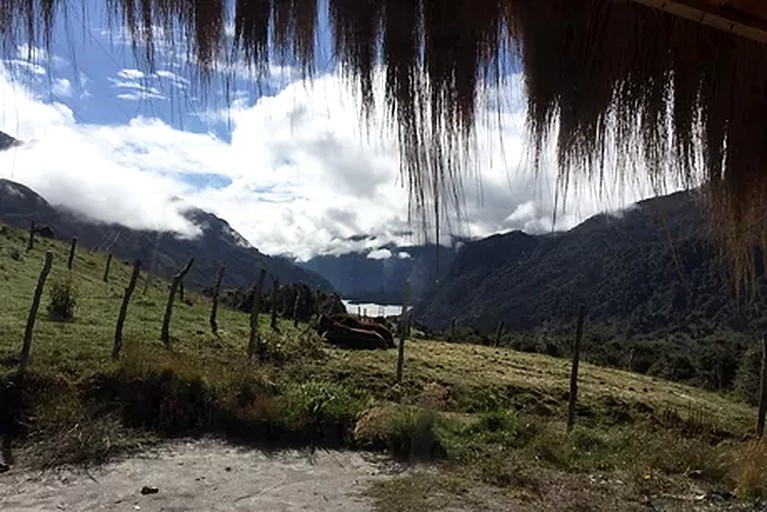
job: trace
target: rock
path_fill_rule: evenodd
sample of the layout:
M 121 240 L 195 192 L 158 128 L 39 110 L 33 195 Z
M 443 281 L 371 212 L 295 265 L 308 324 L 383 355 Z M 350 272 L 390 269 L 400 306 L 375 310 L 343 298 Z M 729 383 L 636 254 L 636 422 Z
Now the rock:
M 148 486 L 144 486 L 140 491 L 142 495 L 148 495 L 155 494 L 159 493 L 159 489 L 155 487 Z

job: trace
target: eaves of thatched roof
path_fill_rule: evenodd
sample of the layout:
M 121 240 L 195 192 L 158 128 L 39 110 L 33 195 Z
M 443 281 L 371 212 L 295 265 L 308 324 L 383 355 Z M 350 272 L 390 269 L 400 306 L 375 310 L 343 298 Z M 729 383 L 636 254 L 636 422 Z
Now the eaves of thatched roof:
M 762 0 L 630 0 L 643 5 L 658 9 L 725 31 L 761 42 L 767 42 L 767 3 Z
M 382 69 L 386 117 L 398 135 L 402 170 L 410 187 L 412 204 L 424 217 L 436 217 L 461 203 L 457 179 L 471 162 L 480 97 L 492 88 L 507 86 L 506 64 L 511 60 L 523 63 L 533 168 L 546 148 L 554 144 L 563 188 L 578 176 L 604 177 L 606 169 L 618 169 L 628 180 L 640 174 L 658 183 L 671 181 L 687 186 L 704 186 L 712 208 L 713 227 L 731 257 L 738 278 L 754 277 L 754 247 L 767 249 L 767 0 L 105 0 L 117 24 L 127 26 L 148 66 L 152 65 L 154 45 L 167 36 L 186 47 L 204 71 L 235 60 L 247 62 L 256 75 L 265 72 L 274 58 L 289 57 L 311 77 L 321 6 L 327 4 L 334 55 L 352 91 L 359 95 L 364 115 L 370 113 L 378 98 L 373 75 Z M 98 2 L 91 0 L 0 0 L 0 37 L 8 50 L 21 38 L 45 43 L 55 16 L 65 8 L 86 9 Z M 228 26 L 234 25 L 234 38 L 226 37 Z

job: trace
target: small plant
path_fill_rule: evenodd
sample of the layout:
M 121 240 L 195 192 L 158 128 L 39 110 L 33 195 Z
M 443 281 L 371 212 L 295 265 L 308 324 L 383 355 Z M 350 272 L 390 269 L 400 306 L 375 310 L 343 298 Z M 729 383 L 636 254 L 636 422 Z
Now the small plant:
M 22 257 L 22 255 L 20 251 L 16 248 L 12 248 L 10 249 L 9 250 L 9 256 L 15 261 L 21 261 Z
M 77 303 L 75 285 L 70 277 L 55 281 L 50 288 L 50 298 L 48 306 L 48 315 L 50 319 L 57 321 L 70 321 L 74 319 L 75 309 Z
M 442 440 L 437 432 L 437 418 L 434 412 L 416 407 L 394 406 L 377 406 L 370 409 L 360 417 L 354 430 L 354 438 L 360 445 L 376 449 L 386 449 L 398 457 L 418 459 L 429 459 L 443 457 L 446 453 Z
M 306 383 L 290 385 L 284 394 L 285 404 L 285 418 L 289 427 L 298 432 L 302 432 L 316 439 L 339 441 L 343 440 L 353 428 L 356 417 L 368 406 L 370 399 L 365 393 L 359 394 L 338 383 L 325 381 L 311 381 Z

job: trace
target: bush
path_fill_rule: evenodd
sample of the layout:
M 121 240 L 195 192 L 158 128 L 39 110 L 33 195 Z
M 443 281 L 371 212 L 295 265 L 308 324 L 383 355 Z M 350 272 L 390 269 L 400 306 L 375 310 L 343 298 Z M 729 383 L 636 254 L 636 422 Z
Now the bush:
M 737 484 L 737 493 L 740 498 L 762 498 L 767 496 L 767 446 L 764 442 L 758 441 L 754 441 L 745 444 L 738 452 L 735 462 L 735 476 Z
M 436 432 L 436 417 L 435 412 L 414 407 L 394 406 L 378 406 L 370 409 L 359 419 L 354 431 L 354 439 L 362 445 L 371 448 L 389 450 L 394 456 L 416 459 L 428 459 L 444 456 L 446 452 L 442 442 Z
M 77 301 L 75 288 L 71 278 L 65 278 L 54 282 L 51 287 L 50 292 L 50 300 L 48 306 L 48 315 L 50 319 L 58 321 L 69 321 L 73 320 Z
M 285 391 L 283 396 L 285 409 L 284 416 L 288 427 L 295 432 L 302 432 L 316 440 L 343 443 L 351 431 L 357 416 L 365 409 L 369 402 L 369 396 L 354 393 L 346 387 L 338 383 L 326 381 L 311 381 L 306 383 L 290 385 Z

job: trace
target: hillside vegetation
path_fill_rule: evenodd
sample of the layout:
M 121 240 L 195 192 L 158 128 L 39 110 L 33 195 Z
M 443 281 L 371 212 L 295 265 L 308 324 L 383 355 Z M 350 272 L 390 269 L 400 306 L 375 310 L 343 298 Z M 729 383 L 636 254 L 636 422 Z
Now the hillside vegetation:
M 624 339 L 659 336 L 680 333 L 699 338 L 719 331 L 754 332 L 765 325 L 765 296 L 761 281 L 754 296 L 736 293 L 729 275 L 707 230 L 701 200 L 697 192 L 691 191 L 645 200 L 623 212 L 597 215 L 567 232 L 544 235 L 530 235 L 520 232 L 513 232 L 466 244 L 456 256 L 449 275 L 417 308 L 418 320 L 431 328 L 444 329 L 454 317 L 462 324 L 492 332 L 502 319 L 509 330 L 525 331 L 569 325 L 574 319 L 580 303 L 588 307 L 590 322 L 610 331 L 617 337 Z
M 563 498 L 576 509 L 607 510 L 639 508 L 643 502 L 673 503 L 677 510 L 694 505 L 700 496 L 728 496 L 729 491 L 748 499 L 767 491 L 767 450 L 748 437 L 756 414 L 752 407 L 717 394 L 640 375 L 583 364 L 576 427 L 571 434 L 564 429 L 569 364 L 564 359 L 467 344 L 453 344 L 417 339 L 408 343 L 403 386 L 395 384 L 396 351 L 342 351 L 326 345 L 314 335 L 310 325 L 280 319 L 278 332 L 270 332 L 265 314 L 259 324 L 268 346 L 266 361 L 247 363 L 248 315 L 220 309 L 220 335 L 211 335 L 207 322 L 210 304 L 200 295 L 188 294 L 189 303 L 177 302 L 171 327 L 172 347 L 168 352 L 158 340 L 168 284 L 157 281 L 144 296 L 138 289 L 128 313 L 125 351 L 119 362 L 111 362 L 113 329 L 130 266 L 116 261 L 108 284 L 101 281 L 106 256 L 78 251 L 72 275 L 66 269 L 67 245 L 42 239 L 31 252 L 25 252 L 26 234 L 9 228 L 0 228 L 0 419 L 0 429 L 19 462 L 40 466 L 98 462 L 143 448 L 145 444 L 167 436 L 216 435 L 236 442 L 275 447 L 294 445 L 341 446 L 382 450 L 406 459 L 432 461 L 437 470 L 411 473 L 370 490 L 382 510 L 418 510 L 459 506 L 466 510 L 521 506 L 531 510 L 557 509 Z M 35 330 L 29 373 L 19 377 L 16 372 L 27 313 L 46 249 L 56 257 Z M 45 315 L 52 284 L 72 278 L 76 303 L 72 322 L 53 321 Z

